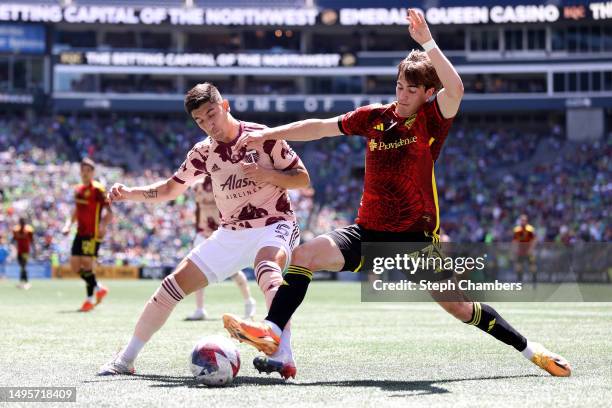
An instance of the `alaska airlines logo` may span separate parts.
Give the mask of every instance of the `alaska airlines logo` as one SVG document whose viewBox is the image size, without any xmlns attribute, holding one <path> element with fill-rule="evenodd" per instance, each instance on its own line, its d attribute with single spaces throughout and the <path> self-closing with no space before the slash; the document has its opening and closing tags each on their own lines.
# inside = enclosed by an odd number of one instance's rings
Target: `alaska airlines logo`
<svg viewBox="0 0 612 408">
<path fill-rule="evenodd" d="M 252 181 L 247 178 L 237 178 L 235 174 L 231 174 L 224 183 L 220 185 L 223 191 L 227 190 L 234 190 L 239 188 L 243 188 L 249 186 L 256 186 L 256 183 Z"/>
<path fill-rule="evenodd" d="M 382 141 L 378 142 L 372 138 L 368 144 L 369 148 L 372 152 L 377 150 L 379 151 L 383 150 L 396 149 L 416 142 L 418 137 L 414 136 L 408 138 L 400 139 L 397 141 L 386 143 Z"/>
</svg>

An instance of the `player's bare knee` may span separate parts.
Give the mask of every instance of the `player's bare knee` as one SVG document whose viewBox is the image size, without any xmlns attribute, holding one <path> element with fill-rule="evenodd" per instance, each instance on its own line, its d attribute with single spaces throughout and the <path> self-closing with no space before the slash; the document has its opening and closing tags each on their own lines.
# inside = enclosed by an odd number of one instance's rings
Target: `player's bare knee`
<svg viewBox="0 0 612 408">
<path fill-rule="evenodd" d="M 284 249 L 270 246 L 260 249 L 255 258 L 254 264 L 255 268 L 262 262 L 274 262 L 282 269 L 285 265 L 287 259 L 287 255 Z"/>
<path fill-rule="evenodd" d="M 182 291 L 187 295 L 199 289 L 202 289 L 208 285 L 208 281 L 206 277 L 194 263 L 188 259 L 184 259 L 176 268 L 172 275 Z"/>
<path fill-rule="evenodd" d="M 300 245 L 293 251 L 292 256 L 292 264 L 300 266 L 307 269 L 314 270 L 316 266 L 315 264 L 314 254 L 311 246 L 307 245 Z"/>
</svg>

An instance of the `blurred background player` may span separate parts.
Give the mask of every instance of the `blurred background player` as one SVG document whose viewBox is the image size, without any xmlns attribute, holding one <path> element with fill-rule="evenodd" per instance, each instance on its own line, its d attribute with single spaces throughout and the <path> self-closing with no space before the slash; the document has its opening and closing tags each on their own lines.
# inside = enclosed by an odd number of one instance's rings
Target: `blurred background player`
<svg viewBox="0 0 612 408">
<path fill-rule="evenodd" d="M 206 176 L 204 180 L 196 182 L 192 188 L 194 192 L 196 207 L 196 237 L 194 241 L 194 248 L 210 236 L 218 229 L 220 220 L 219 211 L 216 205 L 210 176 Z M 242 271 L 239 271 L 231 277 L 240 290 L 244 300 L 244 315 L 245 319 L 254 317 L 256 311 L 256 301 L 251 295 L 246 276 Z M 204 307 L 204 289 L 200 289 L 195 292 L 196 310 L 186 320 L 191 321 L 204 320 L 208 317 Z"/>
<path fill-rule="evenodd" d="M 0 234 L 0 280 L 2 280 L 6 278 L 6 262 L 9 256 L 10 252 L 6 245 L 5 238 L 4 236 Z"/>
<path fill-rule="evenodd" d="M 94 180 L 95 164 L 90 158 L 84 158 L 80 165 L 80 174 L 82 183 L 74 188 L 75 209 L 71 217 L 67 219 L 62 232 L 65 236 L 69 233 L 73 223 L 77 221 L 77 231 L 72 245 L 70 263 L 73 273 L 78 273 L 86 283 L 86 292 L 87 296 L 79 311 L 84 312 L 91 311 L 107 295 L 108 290 L 97 282 L 94 270 L 95 263 L 101 242 L 105 235 L 107 227 L 112 220 L 112 212 L 108 203 L 104 186 L 100 183 Z"/>
<path fill-rule="evenodd" d="M 361 250 L 361 242 L 415 242 L 430 247 L 439 241 L 440 220 L 434 167 L 463 97 L 463 83 L 458 73 L 434 41 L 424 16 L 414 9 L 408 9 L 409 34 L 424 50 L 411 52 L 398 66 L 396 82 L 396 101 L 385 105 L 380 104 L 368 105 L 334 118 L 305 120 L 245 135 L 239 143 L 246 146 L 268 140 L 308 141 L 342 135 L 367 136 L 366 162 L 363 195 L 355 224 L 325 234 L 299 246 L 293 253 L 293 260 L 274 299 L 264 322 L 248 322 L 230 314 L 223 315 L 224 324 L 232 337 L 249 344 L 269 355 L 277 352 L 279 336 L 285 324 L 303 300 L 314 271 L 360 271 L 363 260 Z M 461 292 L 451 292 L 451 298 L 429 291 L 433 298 L 448 313 L 463 323 L 474 326 L 504 343 L 511 346 L 536 365 L 555 376 L 569 376 L 572 368 L 565 359 L 549 351 L 540 344 L 529 341 L 511 325 L 490 305 L 471 301 Z M 272 357 L 257 357 L 253 363 L 259 371 L 277 371 L 281 365 Z"/>
<path fill-rule="evenodd" d="M 31 286 L 28 279 L 27 265 L 30 255 L 30 251 L 34 252 L 34 242 L 33 238 L 34 230 L 32 226 L 26 223 L 25 218 L 19 218 L 19 223 L 13 229 L 13 240 L 16 246 L 17 258 L 20 269 L 20 282 L 16 287 L 28 290 Z"/>
<path fill-rule="evenodd" d="M 518 226 L 514 227 L 512 240 L 514 248 L 515 258 L 515 270 L 517 274 L 517 282 L 523 282 L 524 267 L 526 264 L 529 269 L 534 287 L 537 285 L 537 270 L 535 254 L 535 246 L 537 241 L 534 227 L 528 223 L 528 216 L 523 213 L 520 217 Z"/>
</svg>

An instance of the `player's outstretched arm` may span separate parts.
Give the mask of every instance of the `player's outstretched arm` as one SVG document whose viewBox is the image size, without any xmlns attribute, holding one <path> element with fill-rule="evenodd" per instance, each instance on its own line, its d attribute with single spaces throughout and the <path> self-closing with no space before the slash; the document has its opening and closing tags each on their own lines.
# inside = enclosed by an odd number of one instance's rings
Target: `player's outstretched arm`
<svg viewBox="0 0 612 408">
<path fill-rule="evenodd" d="M 121 201 L 127 201 L 148 202 L 155 203 L 173 200 L 186 191 L 189 185 L 179 183 L 170 177 L 169 179 L 145 186 L 133 187 L 128 187 L 119 183 L 114 184 L 109 191 L 108 198 L 110 202 Z"/>
<path fill-rule="evenodd" d="M 435 69 L 438 76 L 444 88 L 437 95 L 438 104 L 444 117 L 449 118 L 453 117 L 457 114 L 464 91 L 463 83 L 457 71 L 451 63 L 437 46 L 433 39 L 424 16 L 419 12 L 414 9 L 409 9 L 407 18 L 409 22 L 409 32 L 412 38 L 424 48 Z"/>
<path fill-rule="evenodd" d="M 105 237 L 108 227 L 111 223 L 113 219 L 113 214 L 112 209 L 109 202 L 103 208 L 102 210 L 104 215 L 102 217 L 101 221 L 99 225 L 99 235 L 101 238 Z"/>
<path fill-rule="evenodd" d="M 74 210 L 71 214 L 66 220 L 64 225 L 62 229 L 62 233 L 63 235 L 67 235 L 69 233 L 73 223 L 76 221 L 76 210 Z"/>
<path fill-rule="evenodd" d="M 256 143 L 262 140 L 310 141 L 320 139 L 326 137 L 337 136 L 341 134 L 338 124 L 339 117 L 325 119 L 310 119 L 299 121 L 284 125 L 272 128 L 268 128 L 261 131 L 244 134 L 238 141 L 239 144 L 250 148 Z"/>
</svg>

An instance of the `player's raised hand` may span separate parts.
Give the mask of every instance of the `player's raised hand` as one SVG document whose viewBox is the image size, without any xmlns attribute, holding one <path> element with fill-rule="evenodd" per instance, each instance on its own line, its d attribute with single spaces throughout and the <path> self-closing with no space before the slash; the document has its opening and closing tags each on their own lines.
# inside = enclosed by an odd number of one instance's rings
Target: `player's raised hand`
<svg viewBox="0 0 612 408">
<path fill-rule="evenodd" d="M 409 23 L 409 27 L 408 29 L 411 36 L 416 42 L 422 45 L 432 39 L 432 35 L 431 34 L 427 23 L 423 14 L 419 12 L 415 9 L 408 9 L 407 19 Z"/>
<path fill-rule="evenodd" d="M 255 148 L 256 145 L 261 144 L 265 139 L 264 134 L 260 131 L 256 131 L 252 132 L 246 132 L 242 135 L 240 137 L 237 142 L 237 147 L 243 147 L 243 146 L 247 148 L 247 150 Z"/>
<path fill-rule="evenodd" d="M 241 166 L 244 173 L 247 178 L 252 181 L 261 183 L 264 182 L 269 182 L 270 170 L 261 167 L 256 163 L 250 163 L 240 162 Z"/>
<path fill-rule="evenodd" d="M 119 183 L 115 183 L 110 189 L 108 193 L 108 199 L 110 203 L 117 201 L 122 201 L 128 199 L 127 195 L 130 191 L 130 189 L 124 185 Z"/>
</svg>

